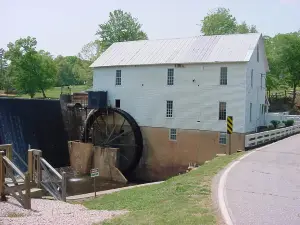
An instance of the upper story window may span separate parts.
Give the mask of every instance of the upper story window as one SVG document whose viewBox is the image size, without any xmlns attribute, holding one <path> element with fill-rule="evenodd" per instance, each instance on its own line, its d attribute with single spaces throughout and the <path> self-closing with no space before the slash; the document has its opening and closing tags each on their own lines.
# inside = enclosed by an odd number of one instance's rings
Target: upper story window
<svg viewBox="0 0 300 225">
<path fill-rule="evenodd" d="M 115 84 L 116 86 L 120 86 L 121 84 L 121 70 L 116 70 L 116 77 Z"/>
<path fill-rule="evenodd" d="M 166 117 L 170 118 L 173 117 L 173 101 L 167 101 L 166 106 Z"/>
<path fill-rule="evenodd" d="M 251 73 L 251 89 L 253 86 L 253 76 L 254 70 L 252 68 Z"/>
<path fill-rule="evenodd" d="M 220 85 L 227 85 L 227 67 L 221 67 L 220 72 Z"/>
<path fill-rule="evenodd" d="M 226 120 L 226 102 L 219 102 L 219 120 Z"/>
<path fill-rule="evenodd" d="M 174 85 L 174 69 L 168 69 L 167 80 L 167 85 Z"/>
<path fill-rule="evenodd" d="M 257 45 L 257 62 L 259 62 L 259 45 Z"/>
<path fill-rule="evenodd" d="M 169 130 L 169 139 L 173 141 L 177 140 L 177 130 L 172 128 L 172 129 Z"/>
</svg>

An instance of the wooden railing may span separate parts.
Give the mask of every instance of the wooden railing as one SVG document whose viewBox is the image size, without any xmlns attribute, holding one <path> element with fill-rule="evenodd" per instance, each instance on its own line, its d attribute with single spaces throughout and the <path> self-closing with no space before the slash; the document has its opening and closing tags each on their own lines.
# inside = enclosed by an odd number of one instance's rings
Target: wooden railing
<svg viewBox="0 0 300 225">
<path fill-rule="evenodd" d="M 0 152 L 0 191 L 1 201 L 6 201 L 6 195 L 11 195 L 26 209 L 31 209 L 30 186 L 30 181 L 29 174 L 24 175 L 13 163 L 7 156 L 7 152 L 1 151 Z M 18 177 L 18 181 L 16 178 L 14 173 L 16 173 Z M 6 182 L 5 178 L 9 178 Z M 23 190 L 25 191 L 23 194 Z"/>
<path fill-rule="evenodd" d="M 249 134 L 245 136 L 245 148 L 249 148 L 264 144 L 265 143 L 266 143 L 278 140 L 283 138 L 300 132 L 300 124 L 296 124 L 296 125 L 290 127 L 286 127 L 278 129 L 262 132 L 259 133 Z"/>
<path fill-rule="evenodd" d="M 39 150 L 32 149 L 28 151 L 28 166 L 29 176 L 31 181 L 35 182 L 38 187 L 42 187 L 50 193 L 55 199 L 63 201 L 66 201 L 66 174 L 64 171 L 61 176 L 42 156 L 42 152 L 43 151 Z"/>
</svg>

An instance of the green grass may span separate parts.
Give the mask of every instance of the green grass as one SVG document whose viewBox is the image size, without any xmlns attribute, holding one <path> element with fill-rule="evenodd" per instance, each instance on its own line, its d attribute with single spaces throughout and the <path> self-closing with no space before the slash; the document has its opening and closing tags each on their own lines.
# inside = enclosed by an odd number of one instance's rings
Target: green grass
<svg viewBox="0 0 300 225">
<path fill-rule="evenodd" d="M 47 98 L 58 99 L 60 97 L 61 91 L 61 87 L 55 87 L 53 88 L 48 90 L 47 89 L 45 93 Z M 76 86 L 72 86 L 71 89 L 72 92 L 78 92 L 83 91 L 88 89 L 88 86 L 84 85 L 78 85 Z M 35 98 L 41 98 L 43 97 L 42 93 L 37 93 L 35 96 Z M 30 96 L 28 95 L 18 95 L 18 97 L 26 98 L 30 98 Z"/>
<path fill-rule="evenodd" d="M 241 156 L 244 153 L 238 153 L 230 156 L 226 156 L 218 157 L 196 169 L 186 174 L 174 177 L 160 184 L 125 190 L 84 202 L 83 204 L 90 209 L 103 210 L 128 210 L 129 213 L 105 222 L 104 224 L 116 224 L 141 225 L 145 224 L 166 225 L 177 225 L 212 224 L 217 224 L 217 219 L 216 212 L 213 206 L 211 194 L 211 188 L 212 178 L 224 167 L 233 160 Z"/>
</svg>

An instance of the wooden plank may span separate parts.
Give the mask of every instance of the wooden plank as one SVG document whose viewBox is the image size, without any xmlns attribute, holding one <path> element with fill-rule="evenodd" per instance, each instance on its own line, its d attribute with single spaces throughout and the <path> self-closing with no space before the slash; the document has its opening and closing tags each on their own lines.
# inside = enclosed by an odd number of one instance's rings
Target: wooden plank
<svg viewBox="0 0 300 225">
<path fill-rule="evenodd" d="M 30 181 L 33 181 L 33 150 L 29 149 L 31 150 L 28 150 L 28 169 L 29 177 Z"/>
<path fill-rule="evenodd" d="M 4 160 L 9 166 L 10 167 L 23 179 L 25 180 L 25 175 L 15 166 L 13 162 L 9 161 L 11 160 L 9 159 L 5 156 L 3 158 Z"/>
<path fill-rule="evenodd" d="M 20 190 L 24 190 L 25 188 L 25 184 L 17 184 L 19 185 L 10 186 L 6 186 L 5 188 L 5 192 L 6 194 L 10 194 L 16 192 L 18 192 Z"/>
<path fill-rule="evenodd" d="M 30 189 L 30 177 L 28 171 L 25 175 L 25 188 L 24 203 L 24 208 L 27 209 L 31 209 L 31 204 Z"/>
<path fill-rule="evenodd" d="M 67 190 L 66 186 L 67 182 L 66 177 L 66 172 L 63 172 L 62 175 L 62 185 L 61 183 L 62 192 L 61 197 L 62 195 L 62 200 L 66 202 L 66 188 Z"/>
<path fill-rule="evenodd" d="M 2 144 L 4 145 L 0 145 L 0 151 L 4 151 L 6 156 L 11 160 L 12 160 L 12 144 Z"/>
<path fill-rule="evenodd" d="M 5 179 L 4 166 L 5 168 L 4 163 L 3 156 L 5 155 L 4 151 L 0 151 L 0 201 L 5 201 L 4 185 Z"/>
<path fill-rule="evenodd" d="M 56 170 L 43 158 L 41 158 L 41 162 L 48 168 L 50 168 L 48 169 L 52 171 L 51 172 L 55 174 L 61 181 L 62 179 L 61 173 L 60 175 L 57 170 Z"/>
</svg>

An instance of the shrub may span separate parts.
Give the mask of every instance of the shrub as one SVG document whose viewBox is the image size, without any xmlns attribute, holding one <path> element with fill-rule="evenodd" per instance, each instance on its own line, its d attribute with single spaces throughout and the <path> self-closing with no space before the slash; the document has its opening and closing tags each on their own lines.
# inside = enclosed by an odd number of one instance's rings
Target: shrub
<svg viewBox="0 0 300 225">
<path fill-rule="evenodd" d="M 294 124 L 294 120 L 287 120 L 285 124 L 286 127 L 293 126 Z"/>
<path fill-rule="evenodd" d="M 273 125 L 274 129 L 278 128 L 278 126 L 280 123 L 280 121 L 276 120 L 272 120 L 270 123 Z"/>
</svg>

